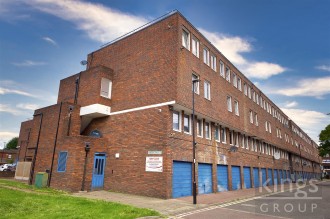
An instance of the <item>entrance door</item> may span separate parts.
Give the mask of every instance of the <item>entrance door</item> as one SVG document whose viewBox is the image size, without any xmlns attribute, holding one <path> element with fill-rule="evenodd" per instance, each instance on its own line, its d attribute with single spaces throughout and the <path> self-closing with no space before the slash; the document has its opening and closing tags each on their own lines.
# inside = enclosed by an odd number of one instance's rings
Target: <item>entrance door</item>
<svg viewBox="0 0 330 219">
<path fill-rule="evenodd" d="M 105 158 L 106 158 L 105 154 L 101 153 L 96 153 L 94 157 L 93 175 L 92 180 L 92 189 L 97 189 L 101 188 L 102 190 L 104 183 L 104 176 Z"/>
</svg>

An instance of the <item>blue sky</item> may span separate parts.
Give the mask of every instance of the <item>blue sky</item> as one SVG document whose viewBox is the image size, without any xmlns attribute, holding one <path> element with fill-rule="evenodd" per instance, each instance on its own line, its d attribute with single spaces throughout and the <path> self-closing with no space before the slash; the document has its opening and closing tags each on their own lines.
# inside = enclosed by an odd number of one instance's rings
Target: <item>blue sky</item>
<svg viewBox="0 0 330 219">
<path fill-rule="evenodd" d="M 319 133 L 330 121 L 330 116 L 326 115 L 330 110 L 330 1 L 326 0 L 248 0 L 202 0 L 159 1 L 151 0 L 72 1 L 45 0 L 0 0 L 0 147 L 11 138 L 18 135 L 20 123 L 32 117 L 34 109 L 55 104 L 60 79 L 84 70 L 79 61 L 86 59 L 87 54 L 100 48 L 100 46 L 133 29 L 174 9 L 178 10 L 214 44 L 224 54 L 289 116 L 317 142 Z"/>
</svg>

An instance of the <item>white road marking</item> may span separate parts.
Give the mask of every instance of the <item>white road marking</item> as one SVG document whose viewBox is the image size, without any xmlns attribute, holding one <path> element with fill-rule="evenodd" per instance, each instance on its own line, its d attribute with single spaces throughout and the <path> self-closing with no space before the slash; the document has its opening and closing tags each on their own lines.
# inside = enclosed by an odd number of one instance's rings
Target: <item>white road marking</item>
<svg viewBox="0 0 330 219">
<path fill-rule="evenodd" d="M 257 207 L 257 205 L 247 204 L 241 204 L 241 206 L 253 207 Z"/>
<path fill-rule="evenodd" d="M 277 218 L 286 219 L 294 219 L 292 218 L 283 217 L 270 215 L 260 213 L 252 212 L 245 211 L 232 209 L 228 208 L 225 208 L 223 209 L 230 210 L 238 212 L 242 212 L 256 215 L 261 215 L 269 217 Z"/>
</svg>

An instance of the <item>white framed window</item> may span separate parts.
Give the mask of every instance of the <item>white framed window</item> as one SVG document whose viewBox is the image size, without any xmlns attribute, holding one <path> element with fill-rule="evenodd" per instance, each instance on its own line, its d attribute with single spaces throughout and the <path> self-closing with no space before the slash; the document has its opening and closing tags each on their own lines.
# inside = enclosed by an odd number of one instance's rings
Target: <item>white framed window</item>
<svg viewBox="0 0 330 219">
<path fill-rule="evenodd" d="M 221 75 L 224 79 L 225 77 L 224 64 L 221 60 L 219 63 L 220 67 L 220 77 Z"/>
<path fill-rule="evenodd" d="M 226 68 L 226 74 L 225 72 L 226 76 L 226 80 L 229 82 L 231 82 L 231 75 L 230 70 L 227 66 Z"/>
<path fill-rule="evenodd" d="M 217 63 L 216 58 L 214 55 L 211 55 L 211 67 L 215 72 L 217 68 L 216 63 Z"/>
<path fill-rule="evenodd" d="M 261 95 L 260 96 L 260 105 L 262 109 L 263 107 L 263 99 Z"/>
<path fill-rule="evenodd" d="M 268 122 L 268 129 L 269 133 L 272 133 L 271 128 L 271 124 L 272 123 Z"/>
<path fill-rule="evenodd" d="M 199 40 L 197 38 L 193 37 L 192 40 L 192 52 L 195 56 L 199 58 Z"/>
<path fill-rule="evenodd" d="M 187 49 L 190 50 L 190 34 L 188 30 L 184 29 L 182 29 L 182 46 Z"/>
<path fill-rule="evenodd" d="M 215 137 L 214 137 L 217 142 L 220 142 L 220 127 L 219 126 L 215 126 Z"/>
<path fill-rule="evenodd" d="M 234 105 L 235 115 L 239 116 L 239 104 L 237 100 L 234 100 Z"/>
<path fill-rule="evenodd" d="M 254 89 L 252 89 L 252 96 L 253 102 L 256 102 L 256 97 Z"/>
<path fill-rule="evenodd" d="M 250 123 L 253 124 L 253 113 L 251 109 L 249 112 L 250 117 L 249 115 L 250 119 Z"/>
<path fill-rule="evenodd" d="M 233 75 L 233 86 L 237 88 L 238 87 L 237 84 L 237 76 L 234 72 L 232 75 Z"/>
<path fill-rule="evenodd" d="M 184 124 L 184 133 L 189 134 L 191 134 L 191 116 L 189 115 L 184 114 L 184 120 L 183 118 L 184 122 L 183 120 Z"/>
<path fill-rule="evenodd" d="M 206 48 L 204 48 L 203 51 L 203 59 L 204 63 L 208 65 L 209 67 L 210 63 L 209 50 Z"/>
<path fill-rule="evenodd" d="M 251 100 L 251 88 L 252 87 L 248 86 L 248 96 Z"/>
<path fill-rule="evenodd" d="M 210 82 L 206 81 L 204 81 L 204 98 L 209 99 L 207 100 L 211 100 L 211 87 Z"/>
<path fill-rule="evenodd" d="M 211 139 L 211 127 L 209 122 L 205 122 L 205 127 L 204 125 L 205 133 L 205 138 L 207 139 Z"/>
<path fill-rule="evenodd" d="M 268 121 L 266 121 L 265 124 L 265 129 L 267 133 L 268 131 Z"/>
<path fill-rule="evenodd" d="M 239 137 L 240 133 L 236 132 L 234 132 L 234 145 L 237 147 L 239 147 Z"/>
<path fill-rule="evenodd" d="M 256 102 L 259 106 L 259 96 L 260 95 L 256 94 Z"/>
<path fill-rule="evenodd" d="M 243 86 L 244 88 L 244 93 L 246 97 L 248 95 L 248 91 L 247 84 L 245 82 Z"/>
<path fill-rule="evenodd" d="M 245 135 L 241 135 L 241 141 L 242 139 L 241 146 L 243 148 L 245 148 Z"/>
<path fill-rule="evenodd" d="M 197 121 L 197 136 L 199 137 L 203 137 L 203 120 L 199 119 Z"/>
<path fill-rule="evenodd" d="M 102 78 L 101 81 L 101 85 L 100 96 L 110 99 L 111 99 L 111 93 L 112 85 L 112 81 L 106 78 Z"/>
<path fill-rule="evenodd" d="M 248 151 L 249 147 L 249 138 L 250 137 L 246 136 L 245 143 L 245 149 L 247 149 Z"/>
<path fill-rule="evenodd" d="M 237 82 L 238 90 L 242 91 L 241 78 L 239 77 L 237 77 Z"/>
<path fill-rule="evenodd" d="M 258 122 L 258 115 L 259 114 L 255 113 L 255 125 L 258 126 L 259 125 Z"/>
<path fill-rule="evenodd" d="M 196 94 L 199 94 L 199 81 L 195 83 L 192 83 L 193 88 L 192 86 L 192 88 Z M 192 81 L 195 80 L 199 80 L 199 76 L 193 73 L 192 76 Z"/>
<path fill-rule="evenodd" d="M 231 96 L 227 96 L 227 110 L 230 112 L 232 112 L 232 101 Z"/>
<path fill-rule="evenodd" d="M 226 129 L 227 128 L 223 127 L 221 129 L 221 137 L 222 143 L 226 144 Z"/>
<path fill-rule="evenodd" d="M 175 131 L 179 131 L 180 133 L 181 129 L 181 115 L 179 111 L 173 111 L 173 130 Z"/>
<path fill-rule="evenodd" d="M 234 132 L 231 130 L 229 133 L 229 144 L 232 145 L 233 145 L 234 141 Z"/>
</svg>

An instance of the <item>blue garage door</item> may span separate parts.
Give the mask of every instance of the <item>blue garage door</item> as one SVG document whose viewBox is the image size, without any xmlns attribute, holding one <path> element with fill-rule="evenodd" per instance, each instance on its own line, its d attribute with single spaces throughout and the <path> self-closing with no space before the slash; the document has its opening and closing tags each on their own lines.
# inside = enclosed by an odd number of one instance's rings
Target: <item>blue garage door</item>
<svg viewBox="0 0 330 219">
<path fill-rule="evenodd" d="M 278 173 L 277 169 L 274 169 L 274 185 L 278 184 Z"/>
<path fill-rule="evenodd" d="M 173 166 L 172 187 L 172 197 L 175 198 L 185 196 L 191 196 L 192 194 L 192 163 L 188 162 L 173 161 Z"/>
<path fill-rule="evenodd" d="M 259 174 L 259 168 L 253 168 L 254 183 L 254 187 L 256 188 L 260 186 L 259 179 L 260 181 Z"/>
<path fill-rule="evenodd" d="M 283 182 L 283 175 L 281 174 L 283 174 L 282 171 L 283 170 L 278 170 L 278 178 L 279 184 L 282 184 Z"/>
<path fill-rule="evenodd" d="M 235 190 L 241 189 L 241 185 L 240 172 L 240 167 L 238 166 L 232 166 L 232 189 Z"/>
<path fill-rule="evenodd" d="M 252 187 L 251 184 L 251 180 L 250 167 L 245 167 L 243 168 L 244 176 L 244 180 L 245 188 L 248 189 Z"/>
<path fill-rule="evenodd" d="M 269 181 L 268 185 L 273 185 L 272 171 L 272 169 L 268 169 L 268 183 Z"/>
<path fill-rule="evenodd" d="M 228 191 L 228 166 L 226 165 L 217 165 L 217 190 L 220 192 L 224 191 Z"/>
<path fill-rule="evenodd" d="M 210 164 L 203 164 L 199 163 L 198 166 L 198 194 L 203 194 L 212 193 L 212 165 Z"/>
<path fill-rule="evenodd" d="M 265 184 L 267 179 L 266 174 L 266 168 L 262 168 L 261 170 L 262 174 L 262 186 L 267 186 Z"/>
</svg>

